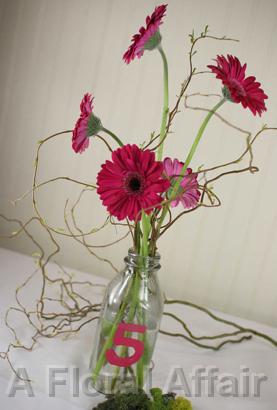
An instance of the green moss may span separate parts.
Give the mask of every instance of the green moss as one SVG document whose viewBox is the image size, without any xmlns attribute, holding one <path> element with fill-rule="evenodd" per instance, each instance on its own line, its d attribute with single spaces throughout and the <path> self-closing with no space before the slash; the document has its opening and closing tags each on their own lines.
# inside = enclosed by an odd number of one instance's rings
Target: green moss
<svg viewBox="0 0 277 410">
<path fill-rule="evenodd" d="M 174 401 L 171 401 L 169 405 L 168 410 L 192 410 L 191 402 L 185 398 L 181 397 L 176 397 Z"/>
<path fill-rule="evenodd" d="M 98 404 L 99 405 L 92 410 L 129 410 L 149 410 L 149 404 L 150 400 L 144 391 L 139 391 L 135 393 L 130 392 L 130 393 L 117 394 L 113 396 L 107 398 L 105 402 Z"/>
<path fill-rule="evenodd" d="M 190 401 L 182 397 L 178 397 L 176 398 L 174 393 L 163 394 L 161 389 L 157 388 L 153 388 L 150 392 L 151 394 L 151 398 L 142 390 L 126 393 L 118 394 L 108 397 L 106 401 L 100 404 L 96 407 L 92 410 L 192 410 L 192 407 Z"/>
</svg>

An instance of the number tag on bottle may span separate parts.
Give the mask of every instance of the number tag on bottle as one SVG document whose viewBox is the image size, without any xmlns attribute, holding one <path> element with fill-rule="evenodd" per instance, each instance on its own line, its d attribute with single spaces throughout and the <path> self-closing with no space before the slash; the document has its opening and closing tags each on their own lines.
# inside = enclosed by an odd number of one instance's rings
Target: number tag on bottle
<svg viewBox="0 0 277 410">
<path fill-rule="evenodd" d="M 122 367 L 128 367 L 139 361 L 143 355 L 144 351 L 144 344 L 142 341 L 132 338 L 124 336 L 125 332 L 131 332 L 142 333 L 142 334 L 146 332 L 146 327 L 143 325 L 134 324 L 130 324 L 122 322 L 118 326 L 117 330 L 114 336 L 113 343 L 116 346 L 120 346 L 131 347 L 135 350 L 134 354 L 129 357 L 122 357 L 118 356 L 114 349 L 108 349 L 106 353 L 106 359 L 110 364 Z"/>
</svg>

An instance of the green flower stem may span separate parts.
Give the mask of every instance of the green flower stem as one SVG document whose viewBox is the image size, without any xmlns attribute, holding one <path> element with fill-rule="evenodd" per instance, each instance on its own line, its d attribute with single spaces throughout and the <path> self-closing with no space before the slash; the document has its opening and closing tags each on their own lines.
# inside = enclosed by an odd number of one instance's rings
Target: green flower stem
<svg viewBox="0 0 277 410">
<path fill-rule="evenodd" d="M 134 238 L 134 250 L 138 255 L 140 252 L 141 232 L 140 225 L 140 221 L 139 221 L 135 223 Z"/>
<path fill-rule="evenodd" d="M 140 279 L 140 266 L 136 269 L 132 297 L 132 301 L 127 319 L 128 323 L 133 323 L 136 313 L 137 315 L 137 320 L 139 324 L 144 324 L 144 319 L 143 321 L 141 309 L 139 305 Z M 142 243 L 140 247 L 140 252 L 141 256 L 148 257 L 148 238 L 151 226 L 150 225 L 150 217 L 142 211 L 142 224 L 143 232 Z M 137 365 L 137 377 L 136 379 L 137 387 L 142 388 L 144 379 L 143 374 L 143 359 L 141 358 Z M 142 340 L 144 341 L 144 337 Z"/>
<path fill-rule="evenodd" d="M 137 287 L 138 289 L 138 274 L 136 271 L 134 281 L 132 282 L 132 286 L 134 289 L 132 297 L 132 304 L 127 317 L 127 323 L 132 323 L 133 320 L 135 315 L 137 301 L 137 297 L 134 296 L 138 293 Z M 121 368 L 117 366 L 114 373 L 111 386 L 112 390 L 114 389 L 116 384 L 117 378 Z M 120 355 L 121 357 L 125 357 L 127 353 L 128 349 L 128 347 L 124 346 L 122 346 L 120 350 Z M 131 336 L 127 333 L 127 337 Z"/>
<path fill-rule="evenodd" d="M 142 212 L 142 224 L 143 232 L 142 243 L 141 252 L 142 256 L 147 257 L 148 255 L 148 239 L 150 232 L 151 229 L 150 216 L 148 216 L 143 210 Z"/>
<path fill-rule="evenodd" d="M 182 169 L 180 175 L 174 184 L 173 189 L 171 194 L 171 198 L 174 199 L 176 196 L 180 187 L 180 185 L 188 167 L 194 155 L 200 141 L 206 128 L 206 127 L 214 113 L 223 105 L 226 100 L 225 98 L 222 98 L 215 106 L 212 110 L 210 110 L 203 122 L 193 143 Z"/>
<path fill-rule="evenodd" d="M 158 148 L 157 154 L 157 158 L 159 161 L 162 159 L 163 153 L 164 139 L 165 137 L 167 120 L 169 108 L 168 106 L 169 104 L 169 96 L 168 75 L 168 65 L 166 56 L 161 46 L 161 44 L 158 48 L 158 49 L 161 55 L 163 62 L 164 75 L 163 79 L 164 87 L 164 102 L 163 106 L 162 119 L 160 131 L 160 144 Z"/>
<path fill-rule="evenodd" d="M 139 283 L 140 279 L 138 270 L 136 270 L 135 274 L 134 279 L 132 282 L 131 293 L 132 295 L 131 300 L 131 304 L 129 312 L 127 318 L 127 323 L 132 323 L 134 319 L 135 316 L 138 299 L 139 287 Z M 118 366 L 117 366 L 114 373 L 111 386 L 112 390 L 115 388 L 116 383 L 118 375 L 120 371 L 120 367 Z M 123 346 L 120 351 L 120 356 L 123 357 L 125 356 L 128 350 L 127 346 Z"/>
<path fill-rule="evenodd" d="M 117 143 L 121 148 L 124 144 L 122 142 L 114 133 L 107 129 L 103 127 L 102 126 L 102 131 L 111 136 Z"/>
<path fill-rule="evenodd" d="M 140 266 L 136 270 L 132 288 L 131 291 L 132 292 L 131 303 L 130 309 L 127 318 L 127 323 L 133 323 L 136 313 L 137 315 L 137 319 L 140 324 L 143 324 L 143 321 L 141 309 L 139 305 L 140 278 Z M 141 222 L 142 228 L 142 239 L 137 241 L 138 253 L 142 256 L 148 256 L 148 239 L 151 227 L 150 222 L 150 217 L 142 210 L 142 218 Z M 137 365 L 137 374 L 136 383 L 138 387 L 143 387 L 143 362 L 141 358 Z M 112 381 L 112 390 L 115 388 L 118 375 L 120 371 L 119 365 L 115 370 Z M 120 356 L 123 357 L 127 354 L 128 348 L 123 346 L 120 350 Z M 140 228 L 138 222 L 136 226 L 136 231 L 138 232 Z M 139 336 L 140 340 L 144 341 L 144 339 Z"/>
<path fill-rule="evenodd" d="M 105 362 L 106 352 L 113 344 L 113 339 L 118 326 L 123 317 L 128 305 L 128 301 L 131 300 L 130 307 L 127 318 L 127 323 L 133 323 L 136 314 L 139 323 L 143 324 L 143 319 L 139 307 L 140 277 L 140 265 L 135 271 L 133 280 L 131 281 L 129 289 L 127 291 L 116 318 L 109 335 L 103 347 L 93 373 L 92 377 L 94 384 Z M 142 238 L 137 245 L 141 256 L 148 256 L 148 238 L 151 227 L 150 222 L 150 217 L 143 212 L 142 215 L 142 226 L 143 234 Z M 138 387 L 142 387 L 143 383 L 143 363 L 138 363 L 137 370 L 136 383 Z M 120 367 L 118 365 L 115 369 L 112 381 L 112 390 L 115 388 L 118 375 L 120 371 Z M 120 351 L 120 356 L 126 355 L 128 348 L 123 346 Z M 136 228 L 139 230 L 139 224 Z"/>
<path fill-rule="evenodd" d="M 206 128 L 206 127 L 214 113 L 223 105 L 226 100 L 225 98 L 222 98 L 215 106 L 207 115 L 204 120 L 198 132 L 189 152 L 182 169 L 180 175 L 174 184 L 172 191 L 169 198 L 170 201 L 175 199 L 178 193 L 180 186 L 182 180 L 191 161 L 194 155 L 200 141 Z M 157 228 L 157 232 L 159 233 L 162 225 L 166 216 L 168 209 L 167 207 L 164 207 Z"/>
<path fill-rule="evenodd" d="M 137 364 L 137 387 L 141 389 L 143 389 L 144 381 L 144 371 L 145 357 L 147 360 L 148 356 L 148 346 L 147 342 L 146 335 L 144 332 L 143 334 L 139 334 L 139 340 L 143 342 L 144 347 L 144 351 L 143 355 Z M 139 323 L 145 325 L 145 318 L 141 306 L 138 306 L 138 313 Z"/>
<path fill-rule="evenodd" d="M 118 326 L 124 316 L 125 311 L 127 306 L 128 296 L 129 291 L 131 290 L 133 285 L 133 281 L 131 281 L 129 287 L 127 290 L 125 297 L 122 302 L 119 310 L 117 314 L 109 335 L 103 347 L 98 360 L 95 367 L 93 371 L 92 378 L 93 382 L 95 383 L 100 372 L 105 362 L 106 358 L 106 351 L 112 347 L 113 343 L 114 336 L 116 332 Z"/>
<path fill-rule="evenodd" d="M 140 279 L 139 268 L 137 268 L 135 273 L 134 288 L 133 287 L 132 302 L 130 308 L 130 310 L 128 316 L 128 323 L 133 323 L 133 321 L 135 317 L 136 311 L 139 304 L 139 297 L 140 283 Z M 140 378 L 140 376 L 137 372 L 137 381 L 136 379 L 137 385 Z"/>
<path fill-rule="evenodd" d="M 142 229 L 143 233 L 142 238 L 141 252 L 141 256 L 145 257 L 149 257 L 149 244 L 148 240 L 151 229 L 151 224 L 150 219 L 151 217 L 147 215 L 143 210 L 142 212 Z M 136 383 L 137 381 L 137 387 L 142 389 L 144 382 L 144 359 L 143 361 L 144 356 L 147 352 L 145 351 L 143 356 L 137 364 L 137 378 Z M 144 325 L 145 323 L 142 310 L 139 304 L 139 296 L 137 293 L 136 297 L 137 301 L 137 317 L 138 323 Z M 146 343 L 145 334 L 139 335 L 139 339 L 144 343 L 144 348 L 146 347 Z"/>
<path fill-rule="evenodd" d="M 109 336 L 105 342 L 98 360 L 96 365 L 93 371 L 92 378 L 93 382 L 95 383 L 100 372 L 105 362 L 106 358 L 106 351 L 112 347 L 113 343 L 113 339 L 116 332 L 118 326 L 122 318 L 127 304 L 126 303 L 122 303 L 121 307 L 118 313 L 114 322 L 111 330 Z"/>
<path fill-rule="evenodd" d="M 117 380 L 121 367 L 117 366 L 114 372 L 112 381 L 111 385 L 111 389 L 113 393 L 113 391 L 116 385 Z M 126 346 L 122 346 L 120 350 L 119 356 L 121 357 L 125 357 L 127 353 L 128 349 Z M 127 337 L 129 337 L 129 334 L 127 334 Z"/>
</svg>

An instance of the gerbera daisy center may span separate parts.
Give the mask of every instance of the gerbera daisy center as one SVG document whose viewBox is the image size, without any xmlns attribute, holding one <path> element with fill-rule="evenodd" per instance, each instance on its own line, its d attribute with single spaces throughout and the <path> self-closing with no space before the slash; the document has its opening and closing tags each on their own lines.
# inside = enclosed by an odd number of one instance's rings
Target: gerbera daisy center
<svg viewBox="0 0 277 410">
<path fill-rule="evenodd" d="M 142 175 L 138 173 L 129 173 L 126 178 L 125 180 L 125 184 L 124 185 L 127 192 L 131 194 L 138 194 L 142 192 L 144 188 L 144 179 Z"/>
<path fill-rule="evenodd" d="M 235 79 L 230 79 L 229 82 L 229 87 L 233 88 L 237 93 L 239 96 L 244 97 L 246 96 L 246 93 L 244 88 L 240 82 Z"/>
</svg>

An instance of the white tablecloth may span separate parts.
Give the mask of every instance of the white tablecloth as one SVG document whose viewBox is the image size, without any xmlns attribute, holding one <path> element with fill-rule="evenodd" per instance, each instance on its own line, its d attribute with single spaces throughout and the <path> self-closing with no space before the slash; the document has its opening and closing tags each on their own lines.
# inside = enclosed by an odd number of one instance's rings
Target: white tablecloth
<svg viewBox="0 0 277 410">
<path fill-rule="evenodd" d="M 183 372 L 192 394 L 191 400 L 194 410 L 277 410 L 277 349 L 261 339 L 255 338 L 251 341 L 235 345 L 228 345 L 218 352 L 198 348 L 183 340 L 159 334 L 154 356 L 153 386 L 166 387 L 173 373 L 179 374 Z M 40 339 L 39 346 L 32 352 L 17 350 L 12 351 L 11 359 L 16 367 L 26 368 L 29 376 L 33 381 L 32 387 L 35 397 L 27 397 L 25 391 L 16 391 L 15 397 L 7 396 L 14 377 L 7 362 L 0 359 L 0 410 L 31 410 L 39 408 L 41 410 L 71 410 L 90 409 L 97 403 L 103 400 L 103 396 L 89 397 L 82 393 L 77 397 L 73 397 L 70 381 L 64 386 L 56 386 L 56 397 L 48 397 L 48 381 L 47 372 L 50 367 L 69 368 L 79 368 L 81 377 L 88 372 L 88 363 L 91 352 L 95 323 L 93 322 L 81 330 L 79 334 L 66 340 L 61 338 L 53 339 Z M 33 258 L 0 248 L 0 351 L 5 350 L 7 345 L 12 339 L 12 333 L 5 327 L 4 318 L 6 308 L 14 303 L 14 290 L 20 284 L 34 268 Z M 250 374 L 264 375 L 267 379 L 261 383 L 261 397 L 254 397 L 254 391 L 251 387 L 249 397 L 225 397 L 218 390 L 220 383 L 224 383 L 223 377 L 227 375 L 238 378 L 246 371 L 242 368 L 248 368 Z M 170 311 L 181 312 L 196 334 L 206 334 L 233 330 L 215 323 L 202 314 L 188 308 L 170 307 Z M 214 383 L 216 393 L 209 397 L 207 385 L 202 386 L 201 397 L 196 397 L 193 393 L 193 384 L 190 377 L 198 367 L 204 368 L 204 373 L 214 366 L 218 369 L 218 381 Z M 271 327 L 222 314 L 225 318 L 238 322 L 244 326 L 250 327 L 266 333 L 277 339 L 277 329 Z M 14 326 L 28 339 L 28 332 L 23 320 L 17 314 L 14 318 Z M 81 280 L 88 279 L 98 283 L 105 283 L 104 278 L 99 278 L 91 274 L 76 272 L 76 277 Z M 177 331 L 182 331 L 168 318 L 163 318 L 162 328 Z M 25 293 L 25 298 L 32 300 L 36 297 L 38 290 L 30 287 Z M 239 383 L 240 394 L 243 388 Z M 180 384 L 179 377 L 175 384 Z"/>
</svg>

